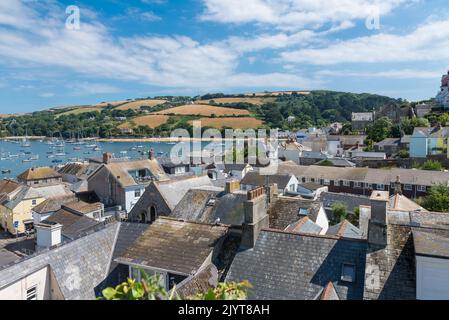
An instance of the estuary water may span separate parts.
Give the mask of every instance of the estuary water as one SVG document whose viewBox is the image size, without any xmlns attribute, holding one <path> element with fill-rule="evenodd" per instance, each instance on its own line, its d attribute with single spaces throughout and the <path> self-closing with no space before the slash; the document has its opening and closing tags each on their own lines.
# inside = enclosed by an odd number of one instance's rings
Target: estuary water
<svg viewBox="0 0 449 320">
<path fill-rule="evenodd" d="M 62 144 L 57 142 L 50 144 L 44 141 L 30 141 L 27 143 L 20 142 L 0 141 L 0 179 L 9 178 L 15 178 L 21 173 L 31 167 L 49 166 L 52 167 L 60 166 L 70 162 L 79 162 L 94 158 L 102 158 L 102 153 L 107 152 L 112 153 L 114 158 L 137 159 L 144 159 L 148 157 L 148 152 L 151 148 L 154 149 L 156 157 L 168 157 L 173 146 L 173 143 L 159 142 L 98 142 L 86 141 L 82 144 L 76 144 L 68 143 Z M 202 148 L 209 144 L 202 142 Z"/>
</svg>

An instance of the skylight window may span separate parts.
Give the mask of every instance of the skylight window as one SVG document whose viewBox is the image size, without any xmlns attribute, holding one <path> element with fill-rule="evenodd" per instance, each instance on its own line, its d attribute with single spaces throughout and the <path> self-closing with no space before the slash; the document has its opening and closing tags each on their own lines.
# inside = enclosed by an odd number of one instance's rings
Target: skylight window
<svg viewBox="0 0 449 320">
<path fill-rule="evenodd" d="M 355 282 L 355 275 L 356 277 L 355 269 L 355 265 L 351 264 L 346 264 L 345 262 L 342 266 L 342 269 L 341 280 L 345 282 L 351 282 L 351 283 Z"/>
</svg>

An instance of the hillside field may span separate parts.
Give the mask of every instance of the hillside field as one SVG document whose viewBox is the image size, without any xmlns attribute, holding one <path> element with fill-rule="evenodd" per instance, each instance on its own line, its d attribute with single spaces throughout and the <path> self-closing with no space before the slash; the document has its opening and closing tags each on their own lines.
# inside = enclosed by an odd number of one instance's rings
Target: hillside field
<svg viewBox="0 0 449 320">
<path fill-rule="evenodd" d="M 164 100 L 154 99 L 147 99 L 145 100 L 139 100 L 127 103 L 124 104 L 117 107 L 116 110 L 139 110 L 142 106 L 153 107 L 164 103 L 168 101 Z"/>
<path fill-rule="evenodd" d="M 250 114 L 248 110 L 240 109 L 229 108 L 206 105 L 197 104 L 195 105 L 186 105 L 172 108 L 161 111 L 156 112 L 153 114 L 159 114 L 166 115 L 170 114 L 179 115 L 190 115 L 211 116 L 214 114 L 217 116 L 229 116 L 248 115 Z"/>
<path fill-rule="evenodd" d="M 131 128 L 135 127 L 136 126 L 147 126 L 151 128 L 155 128 L 161 125 L 166 123 L 170 117 L 166 115 L 148 115 L 146 116 L 138 117 L 133 119 L 129 122 L 123 124 L 119 126 L 120 129 Z"/>
<path fill-rule="evenodd" d="M 250 117 L 232 117 L 226 118 L 202 118 L 198 120 L 201 121 L 201 126 L 204 127 L 208 126 L 209 127 L 213 127 L 219 129 L 227 127 L 238 129 L 256 129 L 263 126 L 263 122 L 258 119 Z M 189 122 L 192 124 L 192 121 Z"/>
<path fill-rule="evenodd" d="M 259 97 L 255 98 L 247 97 L 246 98 L 240 97 L 236 97 L 234 98 L 219 98 L 207 100 L 203 100 L 197 101 L 197 103 L 202 104 L 208 104 L 213 100 L 216 104 L 247 103 L 248 103 L 259 106 L 265 103 L 272 102 L 276 99 L 272 98 L 265 98 Z"/>
</svg>

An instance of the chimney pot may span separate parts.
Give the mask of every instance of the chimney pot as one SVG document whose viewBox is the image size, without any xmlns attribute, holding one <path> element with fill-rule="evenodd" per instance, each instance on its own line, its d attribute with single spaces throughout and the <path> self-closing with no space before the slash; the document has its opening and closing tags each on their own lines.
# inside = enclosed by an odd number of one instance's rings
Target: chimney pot
<svg viewBox="0 0 449 320">
<path fill-rule="evenodd" d="M 149 152 L 149 160 L 153 160 L 155 159 L 154 150 L 152 147 Z"/>
<path fill-rule="evenodd" d="M 104 153 L 103 156 L 103 162 L 104 164 L 108 164 L 111 163 L 112 159 L 112 154 L 110 153 Z"/>
</svg>

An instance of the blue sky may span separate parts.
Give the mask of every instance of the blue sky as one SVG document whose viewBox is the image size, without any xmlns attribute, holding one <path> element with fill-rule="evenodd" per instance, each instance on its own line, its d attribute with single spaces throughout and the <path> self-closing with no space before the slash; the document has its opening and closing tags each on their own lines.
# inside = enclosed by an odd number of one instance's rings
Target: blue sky
<svg viewBox="0 0 449 320">
<path fill-rule="evenodd" d="M 436 95 L 441 75 L 449 69 L 449 4 L 447 0 L 187 0 L 134 0 L 130 1 L 106 0 L 0 0 L 0 113 L 26 112 L 57 106 L 91 104 L 99 102 L 160 95 L 193 95 L 215 92 L 237 93 L 270 90 L 301 90 L 322 89 L 377 93 L 410 100 L 425 99 Z M 66 7 L 76 5 L 80 10 L 80 29 L 66 28 Z M 366 22 L 375 21 L 370 17 L 379 17 L 379 28 L 368 28 Z"/>
</svg>

